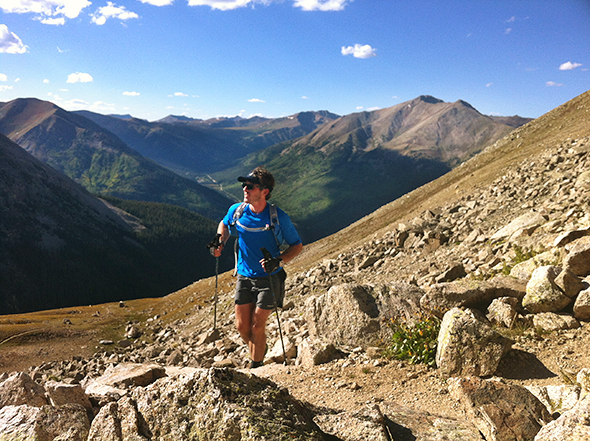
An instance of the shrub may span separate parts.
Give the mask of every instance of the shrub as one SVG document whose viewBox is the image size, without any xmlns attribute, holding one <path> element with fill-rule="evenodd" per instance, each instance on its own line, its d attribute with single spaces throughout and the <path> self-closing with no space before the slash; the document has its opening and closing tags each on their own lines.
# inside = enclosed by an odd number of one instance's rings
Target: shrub
<svg viewBox="0 0 590 441">
<path fill-rule="evenodd" d="M 391 345 L 384 352 L 385 357 L 408 361 L 412 364 L 417 364 L 421 363 L 430 366 L 435 366 L 436 362 L 435 360 L 437 347 L 437 341 L 441 323 L 440 319 L 432 315 L 421 312 L 417 320 L 413 322 L 401 317 L 394 317 L 387 320 L 387 326 L 392 330 Z"/>
</svg>

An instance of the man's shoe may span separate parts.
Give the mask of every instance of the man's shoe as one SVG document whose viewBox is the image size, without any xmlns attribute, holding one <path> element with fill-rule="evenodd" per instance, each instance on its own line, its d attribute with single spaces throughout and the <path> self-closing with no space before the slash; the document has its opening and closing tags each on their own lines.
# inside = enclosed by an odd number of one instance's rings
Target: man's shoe
<svg viewBox="0 0 590 441">
<path fill-rule="evenodd" d="M 263 366 L 263 361 L 251 361 L 250 365 L 250 369 L 258 368 L 259 367 Z"/>
</svg>

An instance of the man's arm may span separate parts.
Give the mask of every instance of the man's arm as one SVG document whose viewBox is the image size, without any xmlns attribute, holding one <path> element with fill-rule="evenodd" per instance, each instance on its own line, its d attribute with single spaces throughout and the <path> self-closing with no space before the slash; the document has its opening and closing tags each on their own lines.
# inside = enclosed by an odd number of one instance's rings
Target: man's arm
<svg viewBox="0 0 590 441">
<path fill-rule="evenodd" d="M 214 250 L 214 254 L 215 258 L 220 256 L 225 244 L 229 238 L 230 234 L 228 226 L 223 223 L 223 221 L 220 221 L 219 226 L 218 224 L 217 234 L 220 234 L 220 246 Z"/>
<path fill-rule="evenodd" d="M 302 243 L 298 243 L 300 244 L 292 245 L 288 248 L 282 253 L 281 252 L 280 257 L 284 263 L 287 263 L 293 259 L 302 251 L 303 247 Z"/>
</svg>

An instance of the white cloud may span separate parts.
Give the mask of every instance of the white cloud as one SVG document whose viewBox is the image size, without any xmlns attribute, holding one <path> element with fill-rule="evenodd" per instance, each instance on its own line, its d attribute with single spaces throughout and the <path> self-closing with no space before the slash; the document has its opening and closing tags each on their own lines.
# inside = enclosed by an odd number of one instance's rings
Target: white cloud
<svg viewBox="0 0 590 441">
<path fill-rule="evenodd" d="M 174 96 L 179 97 L 187 97 L 189 96 L 185 93 L 181 92 L 178 92 L 174 93 Z"/>
<path fill-rule="evenodd" d="M 50 82 L 50 80 L 48 79 L 44 79 L 43 82 L 45 84 L 49 84 Z"/>
<path fill-rule="evenodd" d="M 93 78 L 90 74 L 86 73 L 76 72 L 77 73 L 73 73 L 68 76 L 67 83 L 79 83 L 77 82 L 83 83 L 92 82 Z"/>
<path fill-rule="evenodd" d="M 573 63 L 569 61 L 560 65 L 559 70 L 572 70 L 578 67 L 582 66 L 582 64 L 578 63 Z"/>
<path fill-rule="evenodd" d="M 250 99 L 249 98 L 248 102 L 253 103 L 265 103 L 265 101 L 260 99 L 254 98 Z"/>
<path fill-rule="evenodd" d="M 509 34 L 512 32 L 512 28 L 507 28 L 504 32 L 504 34 L 508 35 Z"/>
<path fill-rule="evenodd" d="M 356 44 L 353 46 L 347 46 L 349 47 L 342 46 L 341 51 L 342 55 L 346 56 L 347 55 L 352 55 L 356 58 L 360 58 L 364 59 L 376 56 L 376 50 L 369 45 L 364 45 Z"/>
<path fill-rule="evenodd" d="M 4 85 L 0 85 L 0 92 L 2 92 L 8 90 L 12 90 L 13 88 L 13 86 Z"/>
<path fill-rule="evenodd" d="M 353 0 L 294 0 L 294 7 L 298 7 L 305 11 L 338 11 L 343 10 L 347 3 Z"/>
<path fill-rule="evenodd" d="M 0 81 L 6 82 L 7 80 L 8 82 L 8 78 L 6 74 L 0 74 Z"/>
<path fill-rule="evenodd" d="M 491 82 L 489 83 L 487 83 L 485 87 L 489 88 L 490 87 L 495 83 Z"/>
<path fill-rule="evenodd" d="M 247 6 L 251 3 L 263 3 L 268 4 L 268 1 L 252 0 L 189 0 L 188 3 L 189 6 L 208 6 L 212 9 L 216 9 L 224 11 L 231 10 Z"/>
<path fill-rule="evenodd" d="M 516 21 L 516 17 L 514 16 L 513 16 L 505 22 L 510 23 L 511 23 Z"/>
<path fill-rule="evenodd" d="M 356 110 L 360 110 L 364 109 L 364 106 L 358 106 L 357 105 Z"/>
<path fill-rule="evenodd" d="M 0 53 L 17 54 L 22 54 L 27 52 L 27 46 L 23 44 L 20 38 L 15 34 L 11 32 L 6 25 L 0 23 Z"/>
<path fill-rule="evenodd" d="M 104 25 L 107 19 L 112 18 L 116 18 L 123 21 L 131 19 L 140 18 L 136 13 L 129 11 L 123 6 L 116 6 L 111 2 L 107 2 L 107 6 L 100 7 L 95 14 L 92 14 L 92 22 L 98 25 Z"/>
<path fill-rule="evenodd" d="M 548 81 L 547 83 L 546 81 L 546 86 L 549 87 L 559 87 L 564 85 L 561 83 L 557 83 L 552 81 Z"/>
<path fill-rule="evenodd" d="M 172 4 L 174 0 L 139 0 L 143 3 L 146 3 L 155 6 L 165 6 L 170 5 Z"/>
<path fill-rule="evenodd" d="M 140 94 L 139 92 L 131 91 L 127 91 L 123 92 L 123 95 L 126 96 L 139 96 Z"/>
<path fill-rule="evenodd" d="M 83 9 L 91 5 L 91 2 L 87 0 L 1 0 L 0 7 L 5 13 L 31 13 L 36 15 L 35 19 L 40 21 L 45 24 L 62 25 L 65 23 L 65 18 L 71 19 L 78 17 Z"/>
<path fill-rule="evenodd" d="M 306 96 L 302 96 L 301 99 L 310 99 Z"/>
</svg>

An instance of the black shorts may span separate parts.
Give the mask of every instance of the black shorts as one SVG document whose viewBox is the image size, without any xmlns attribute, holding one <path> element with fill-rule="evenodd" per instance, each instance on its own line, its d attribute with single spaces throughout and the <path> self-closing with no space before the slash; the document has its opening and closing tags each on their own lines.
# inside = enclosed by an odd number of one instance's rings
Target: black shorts
<svg viewBox="0 0 590 441">
<path fill-rule="evenodd" d="M 235 294 L 235 304 L 240 305 L 254 303 L 261 309 L 274 309 L 275 305 L 275 297 L 276 299 L 276 306 L 282 308 L 285 291 L 286 272 L 282 268 L 278 273 L 274 274 L 269 277 L 251 278 L 240 275 L 238 275 Z M 272 286 L 272 290 L 270 289 L 269 280 L 271 280 Z"/>
</svg>

